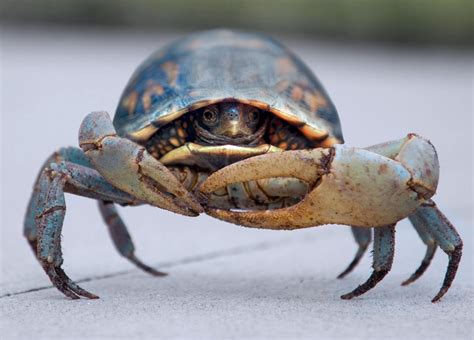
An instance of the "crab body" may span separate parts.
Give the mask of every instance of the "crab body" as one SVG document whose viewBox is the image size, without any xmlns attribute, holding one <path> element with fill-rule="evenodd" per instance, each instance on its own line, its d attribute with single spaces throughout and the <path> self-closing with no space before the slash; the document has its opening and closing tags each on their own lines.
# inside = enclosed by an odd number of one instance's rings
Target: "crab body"
<svg viewBox="0 0 474 340">
<path fill-rule="evenodd" d="M 196 34 L 183 38 L 152 54 L 135 72 L 121 97 L 113 122 L 106 112 L 93 112 L 84 119 L 79 132 L 79 148 L 64 148 L 53 154 L 45 163 L 38 176 L 25 218 L 24 233 L 41 264 L 55 286 L 70 298 L 96 297 L 73 282 L 61 268 L 60 234 L 65 212 L 65 191 L 96 199 L 115 245 L 122 255 L 149 273 L 159 276 L 164 274 L 146 265 L 136 258 L 130 235 L 113 204 L 127 205 L 147 204 L 188 216 L 196 216 L 203 213 L 243 226 L 276 229 L 295 229 L 335 223 L 350 225 L 359 248 L 353 261 L 340 277 L 346 276 L 359 261 L 374 236 L 374 271 L 368 281 L 341 298 L 349 299 L 362 294 L 375 286 L 390 270 L 393 257 L 395 224 L 407 216 L 428 248 L 421 267 L 403 284 L 413 282 L 425 271 L 438 245 L 451 257 L 443 286 L 433 301 L 439 300 L 451 286 L 461 257 L 462 241 L 454 228 L 431 200 L 438 184 L 439 166 L 435 149 L 427 140 L 414 134 L 401 139 L 365 148 L 345 147 L 336 109 L 321 84 L 301 60 L 281 44 L 265 36 L 232 31 L 219 30 Z"/>
</svg>

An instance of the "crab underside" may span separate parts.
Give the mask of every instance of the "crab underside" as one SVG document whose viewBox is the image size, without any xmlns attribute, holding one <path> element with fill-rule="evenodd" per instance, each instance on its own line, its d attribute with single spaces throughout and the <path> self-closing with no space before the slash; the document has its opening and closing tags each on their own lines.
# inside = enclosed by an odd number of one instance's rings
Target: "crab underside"
<svg viewBox="0 0 474 340">
<path fill-rule="evenodd" d="M 413 134 L 399 140 L 364 148 L 353 148 L 342 145 L 304 150 L 285 151 L 270 145 L 261 145 L 253 147 L 225 146 L 205 146 L 189 143 L 156 160 L 144 147 L 117 135 L 108 115 L 104 112 L 96 112 L 87 116 L 81 126 L 79 140 L 81 148 L 65 148 L 52 155 L 45 163 L 37 179 L 27 212 L 24 231 L 39 261 L 55 286 L 67 296 L 74 299 L 79 297 L 98 298 L 74 283 L 61 269 L 62 261 L 60 235 L 65 213 L 65 192 L 97 199 L 104 219 L 109 228 L 113 241 L 120 253 L 141 268 L 154 275 L 166 275 L 146 265 L 136 258 L 131 238 L 113 203 L 124 205 L 148 204 L 188 216 L 196 216 L 204 212 L 219 219 L 248 227 L 279 229 L 294 229 L 329 224 L 343 224 L 351 227 L 359 248 L 353 261 L 339 277 L 343 277 L 351 271 L 359 261 L 371 242 L 373 229 L 374 246 L 373 273 L 367 281 L 341 298 L 350 299 L 366 292 L 377 284 L 391 269 L 394 252 L 395 223 L 408 216 L 427 248 L 425 257 L 417 270 L 403 285 L 411 283 L 420 277 L 428 266 L 438 246 L 449 256 L 448 269 L 441 289 L 432 301 L 437 301 L 449 290 L 461 258 L 462 242 L 457 232 L 431 199 L 437 188 L 439 167 L 435 149 L 427 140 Z"/>
</svg>

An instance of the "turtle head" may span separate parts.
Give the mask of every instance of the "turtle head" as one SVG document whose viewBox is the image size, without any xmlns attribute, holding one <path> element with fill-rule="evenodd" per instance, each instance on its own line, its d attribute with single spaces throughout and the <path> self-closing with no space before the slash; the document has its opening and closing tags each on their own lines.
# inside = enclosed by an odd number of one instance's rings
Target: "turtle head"
<svg viewBox="0 0 474 340">
<path fill-rule="evenodd" d="M 205 144 L 216 145 L 230 144 L 233 145 L 253 145 L 258 144 L 262 137 L 267 123 L 267 112 L 261 110 L 252 106 L 237 102 L 223 102 L 204 107 L 198 111 L 195 122 L 196 132 L 196 137 Z"/>
</svg>

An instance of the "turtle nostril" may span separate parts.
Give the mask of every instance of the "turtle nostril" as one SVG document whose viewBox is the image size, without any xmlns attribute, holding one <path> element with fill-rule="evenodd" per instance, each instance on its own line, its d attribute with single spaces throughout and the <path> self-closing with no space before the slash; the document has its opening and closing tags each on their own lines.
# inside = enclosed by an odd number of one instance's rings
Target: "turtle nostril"
<svg viewBox="0 0 474 340">
<path fill-rule="evenodd" d="M 238 120 L 239 118 L 239 112 L 233 110 L 228 113 L 229 120 Z"/>
</svg>

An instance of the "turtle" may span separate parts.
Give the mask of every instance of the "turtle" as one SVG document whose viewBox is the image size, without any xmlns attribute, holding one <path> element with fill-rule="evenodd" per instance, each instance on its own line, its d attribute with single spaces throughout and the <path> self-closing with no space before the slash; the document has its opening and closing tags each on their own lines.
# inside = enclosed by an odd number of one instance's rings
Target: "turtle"
<svg viewBox="0 0 474 340">
<path fill-rule="evenodd" d="M 242 226 L 283 230 L 338 224 L 350 226 L 358 247 L 355 257 L 338 278 L 346 276 L 359 262 L 373 240 L 373 271 L 368 280 L 341 298 L 348 300 L 366 293 L 385 277 L 391 268 L 394 255 L 395 224 L 407 216 L 427 248 L 421 265 L 402 285 L 406 285 L 418 279 L 428 267 L 438 246 L 449 256 L 449 263 L 442 287 L 432 301 L 439 301 L 451 286 L 461 259 L 462 240 L 454 227 L 431 199 L 436 192 L 439 176 L 439 164 L 435 148 L 427 139 L 412 133 L 400 139 L 362 148 L 345 146 L 338 113 L 322 84 L 300 58 L 279 42 L 263 34 L 231 30 L 211 30 L 185 36 L 156 51 L 139 66 L 126 86 L 113 119 L 104 111 L 92 112 L 85 117 L 79 129 L 79 147 L 64 147 L 53 153 L 42 166 L 35 183 L 24 221 L 24 233 L 35 255 L 54 286 L 71 299 L 99 297 L 76 285 L 62 269 L 61 233 L 65 212 L 65 192 L 95 199 L 115 245 L 121 255 L 153 276 L 167 275 L 147 265 L 137 258 L 131 237 L 114 204 L 132 206 L 147 204 L 187 216 L 197 216 L 203 213 Z"/>
</svg>

